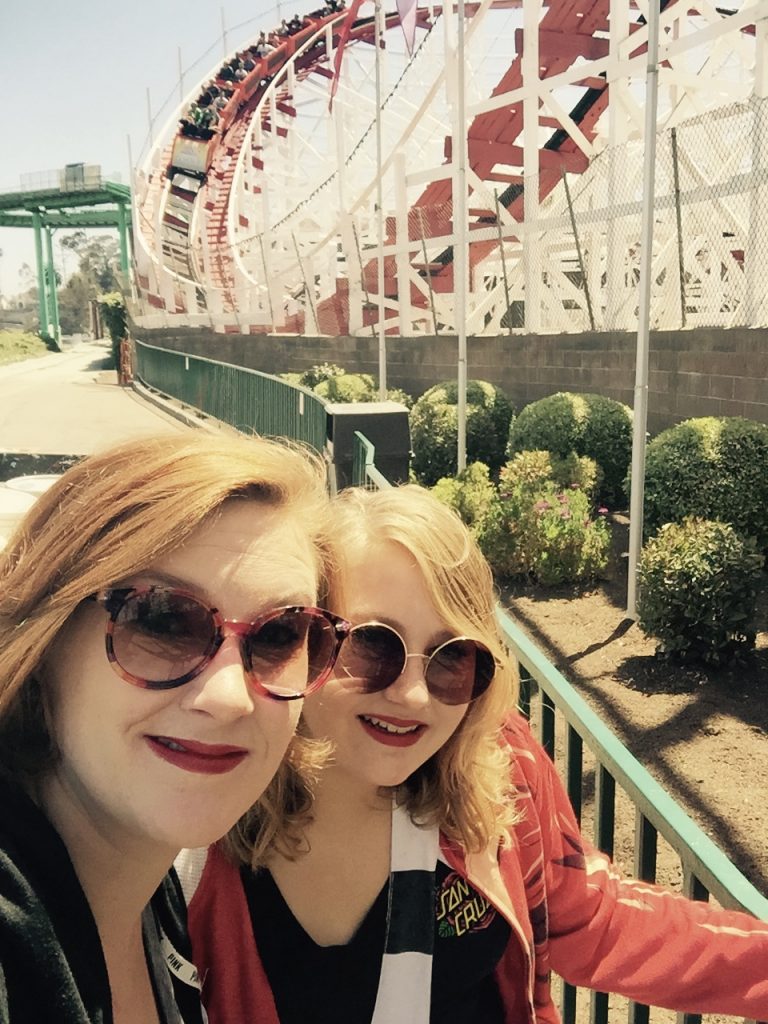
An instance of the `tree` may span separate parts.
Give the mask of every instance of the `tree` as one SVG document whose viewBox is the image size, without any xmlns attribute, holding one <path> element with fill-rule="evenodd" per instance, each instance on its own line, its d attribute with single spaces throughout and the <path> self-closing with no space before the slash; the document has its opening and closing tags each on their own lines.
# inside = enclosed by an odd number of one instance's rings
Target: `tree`
<svg viewBox="0 0 768 1024">
<path fill-rule="evenodd" d="M 108 235 L 89 237 L 84 230 L 80 230 L 61 238 L 61 246 L 71 251 L 79 258 L 78 272 L 94 290 L 93 298 L 100 292 L 107 292 L 115 289 L 118 285 L 117 273 L 119 266 L 120 252 L 118 239 Z"/>
<path fill-rule="evenodd" d="M 61 238 L 61 246 L 76 255 L 78 259 L 78 270 L 70 276 L 65 287 L 59 291 L 59 313 L 62 332 L 66 334 L 79 333 L 87 329 L 89 322 L 89 302 L 104 293 L 116 291 L 118 287 L 118 273 L 120 252 L 118 240 L 108 235 L 90 237 L 81 229 Z"/>
<path fill-rule="evenodd" d="M 76 334 L 84 332 L 88 328 L 89 320 L 89 300 L 91 296 L 91 290 L 85 278 L 79 273 L 75 273 L 69 279 L 64 288 L 60 290 L 58 295 L 59 305 L 59 316 L 61 331 L 65 334 Z"/>
</svg>

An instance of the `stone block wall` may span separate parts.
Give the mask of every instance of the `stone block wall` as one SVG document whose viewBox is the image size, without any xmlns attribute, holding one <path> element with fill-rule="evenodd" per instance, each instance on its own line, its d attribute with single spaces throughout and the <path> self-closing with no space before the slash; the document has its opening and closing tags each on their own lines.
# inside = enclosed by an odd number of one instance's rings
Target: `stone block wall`
<svg viewBox="0 0 768 1024">
<path fill-rule="evenodd" d="M 652 435 L 681 420 L 704 415 L 741 416 L 768 423 L 768 329 L 710 329 L 652 333 L 650 343 L 648 413 L 648 428 Z M 468 377 L 488 380 L 503 388 L 518 411 L 528 403 L 558 391 L 596 392 L 633 406 L 636 336 L 628 333 L 610 332 L 584 335 L 520 335 L 468 338 Z M 351 371 L 378 375 L 378 340 L 373 337 L 321 337 L 221 334 L 194 328 L 144 331 L 135 327 L 133 336 L 150 344 L 276 374 L 301 371 L 322 362 L 336 363 Z M 415 397 L 439 381 L 455 377 L 457 357 L 455 336 L 425 336 L 416 338 L 387 338 L 387 386 L 402 389 Z"/>
</svg>

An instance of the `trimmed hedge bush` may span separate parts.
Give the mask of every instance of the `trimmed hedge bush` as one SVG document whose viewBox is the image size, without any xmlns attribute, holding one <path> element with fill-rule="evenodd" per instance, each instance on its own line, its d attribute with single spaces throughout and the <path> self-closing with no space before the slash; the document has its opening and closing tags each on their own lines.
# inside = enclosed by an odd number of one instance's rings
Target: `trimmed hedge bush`
<svg viewBox="0 0 768 1024">
<path fill-rule="evenodd" d="M 682 523 L 668 523 L 644 546 L 638 568 L 638 619 L 641 629 L 659 642 L 658 653 L 686 662 L 699 661 L 715 665 L 722 665 L 748 652 L 755 644 L 756 583 L 763 561 L 752 539 L 744 539 L 729 524 L 687 516 Z"/>
<path fill-rule="evenodd" d="M 432 387 L 417 399 L 410 413 L 411 440 L 414 453 L 412 465 L 418 481 L 431 487 L 442 477 L 453 476 L 456 472 L 458 428 L 458 389 L 455 381 L 446 381 Z M 486 381 L 473 380 L 467 383 L 466 447 L 468 462 L 480 461 L 488 466 L 491 474 L 495 474 L 504 462 L 506 441 L 513 412 L 512 406 L 505 394 L 498 388 Z"/>
<path fill-rule="evenodd" d="M 755 537 L 759 550 L 768 551 L 768 425 L 739 417 L 725 418 L 707 417 L 687 420 L 664 431 L 651 441 L 647 448 L 645 477 L 644 524 L 646 535 L 650 536 L 666 522 L 681 522 L 687 515 L 726 522 L 745 535 Z"/>
<path fill-rule="evenodd" d="M 487 513 L 496 496 L 496 489 L 491 481 L 488 468 L 484 463 L 474 462 L 455 477 L 445 477 L 440 479 L 432 490 L 435 496 L 455 510 L 466 524 L 471 527 L 480 522 Z"/>
<path fill-rule="evenodd" d="M 596 498 L 602 478 L 602 472 L 595 461 L 585 456 L 578 456 L 572 453 L 564 458 L 554 456 L 548 451 L 527 450 L 517 453 L 501 470 L 499 480 L 501 492 L 519 485 L 535 490 L 540 489 L 549 483 L 553 483 L 561 489 L 577 488 L 585 492 L 592 500 Z"/>
<path fill-rule="evenodd" d="M 502 484 L 499 494 L 477 526 L 475 532 L 480 546 L 496 573 L 501 577 L 526 576 L 545 586 L 590 580 L 599 575 L 607 566 L 610 544 L 608 525 L 603 517 L 592 518 L 590 498 L 580 489 L 561 490 L 551 483 L 536 490 L 521 484 L 507 491 Z"/>
<path fill-rule="evenodd" d="M 631 459 L 632 441 L 632 411 L 627 405 L 599 395 L 563 392 L 548 396 L 526 406 L 511 424 L 509 436 L 509 454 L 529 450 L 546 450 L 561 458 L 566 458 L 572 453 L 594 459 L 602 471 L 603 477 L 599 493 L 600 499 L 614 506 L 625 503 L 624 483 Z"/>
<path fill-rule="evenodd" d="M 316 394 L 327 401 L 344 403 L 376 401 L 378 397 L 374 380 L 369 374 L 345 374 L 335 375 L 319 382 L 313 389 Z"/>
</svg>

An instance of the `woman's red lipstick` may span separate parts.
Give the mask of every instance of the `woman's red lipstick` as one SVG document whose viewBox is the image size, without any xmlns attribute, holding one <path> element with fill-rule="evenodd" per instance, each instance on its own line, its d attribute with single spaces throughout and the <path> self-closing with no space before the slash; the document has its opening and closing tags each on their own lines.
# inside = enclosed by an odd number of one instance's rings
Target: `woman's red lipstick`
<svg viewBox="0 0 768 1024">
<path fill-rule="evenodd" d="M 403 720 L 387 715 L 359 715 L 358 719 L 366 733 L 378 742 L 384 745 L 398 747 L 408 747 L 416 743 L 426 728 L 426 724 L 413 720 Z M 387 731 L 386 724 L 406 731 Z M 376 725 L 376 721 L 385 725 Z"/>
<path fill-rule="evenodd" d="M 146 736 L 147 743 L 155 754 L 162 759 L 186 771 L 204 774 L 223 774 L 236 768 L 248 754 L 247 749 L 221 744 L 207 744 L 186 739 L 162 736 Z"/>
</svg>

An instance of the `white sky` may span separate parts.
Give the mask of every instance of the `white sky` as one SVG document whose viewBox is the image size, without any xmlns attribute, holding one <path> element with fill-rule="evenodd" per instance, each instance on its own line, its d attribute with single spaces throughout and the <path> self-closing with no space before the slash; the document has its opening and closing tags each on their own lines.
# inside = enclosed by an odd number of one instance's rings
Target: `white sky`
<svg viewBox="0 0 768 1024">
<path fill-rule="evenodd" d="M 0 81 L 5 98 L 0 156 L 0 190 L 18 188 L 21 175 L 57 170 L 70 163 L 100 164 L 105 178 L 128 182 L 128 135 L 135 164 L 148 132 L 147 87 L 154 112 L 172 95 L 179 102 L 179 47 L 184 68 L 189 68 L 208 51 L 208 55 L 188 77 L 186 92 L 223 56 L 222 11 L 229 52 L 292 13 L 304 13 L 314 5 L 283 3 L 279 12 L 273 0 L 182 0 L 124 0 L 106 4 L 101 0 L 1 0 L 0 5 Z M 20 289 L 19 268 L 25 261 L 35 268 L 32 230 L 0 228 L 0 295 L 14 294 Z M 61 270 L 59 246 L 54 246 L 57 265 Z M 70 255 L 66 272 L 76 269 Z"/>
</svg>

